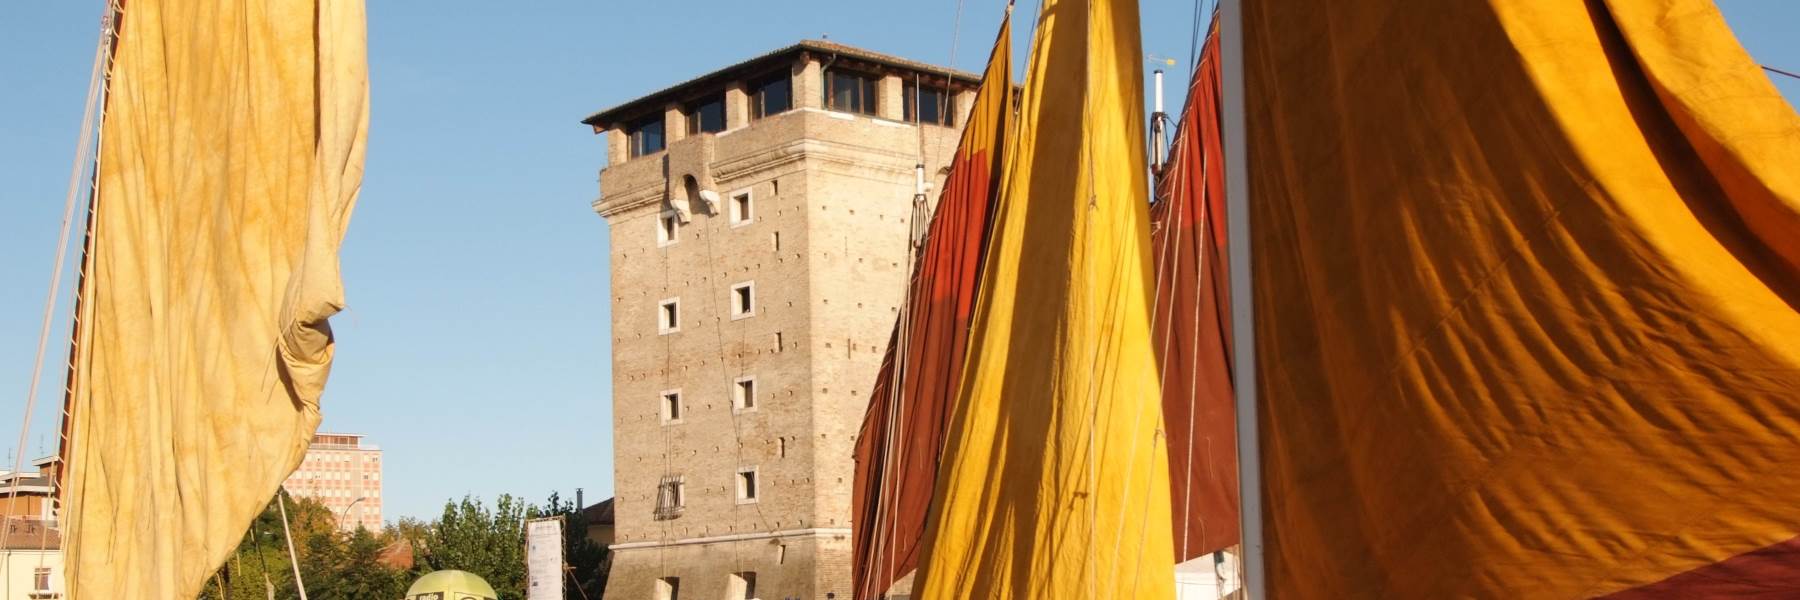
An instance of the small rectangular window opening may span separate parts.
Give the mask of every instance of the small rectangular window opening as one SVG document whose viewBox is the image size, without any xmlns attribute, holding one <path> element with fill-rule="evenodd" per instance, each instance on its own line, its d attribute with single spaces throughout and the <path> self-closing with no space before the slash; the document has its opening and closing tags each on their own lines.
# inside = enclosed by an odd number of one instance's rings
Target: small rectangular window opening
<svg viewBox="0 0 1800 600">
<path fill-rule="evenodd" d="M 653 514 L 654 520 L 666 520 L 679 518 L 685 506 L 685 482 L 683 477 L 678 475 L 664 475 L 658 485 L 657 494 L 657 504 Z"/>
<path fill-rule="evenodd" d="M 733 391 L 734 409 L 741 411 L 755 410 L 757 408 L 756 383 L 754 377 L 743 377 L 736 380 Z"/>
<path fill-rule="evenodd" d="M 756 600 L 756 573 L 751 572 L 732 573 L 728 598 L 750 600 Z"/>
<path fill-rule="evenodd" d="M 756 468 L 743 468 L 738 471 L 737 482 L 737 499 L 739 503 L 752 503 L 758 500 L 758 476 Z"/>
<path fill-rule="evenodd" d="M 752 282 L 746 282 L 732 286 L 731 299 L 732 319 L 738 319 L 754 316 L 755 312 L 754 286 Z"/>
<path fill-rule="evenodd" d="M 680 318 L 679 299 L 671 299 L 662 300 L 659 305 L 658 317 L 659 321 L 659 334 L 667 334 L 679 331 L 680 327 Z"/>
<path fill-rule="evenodd" d="M 730 206 L 730 222 L 735 226 L 747 225 L 753 221 L 753 203 L 751 193 L 747 191 L 733 194 Z"/>
<path fill-rule="evenodd" d="M 659 248 L 677 243 L 679 239 L 680 222 L 678 217 L 673 211 L 663 213 L 659 216 L 657 239 Z"/>
<path fill-rule="evenodd" d="M 781 237 L 779 231 L 771 232 L 771 242 L 774 251 L 779 252 L 781 249 Z"/>
<path fill-rule="evenodd" d="M 681 422 L 683 414 L 682 398 L 680 390 L 670 390 L 662 393 L 662 420 L 665 424 Z"/>
<path fill-rule="evenodd" d="M 657 586 L 656 596 L 658 600 L 679 600 L 680 596 L 680 578 L 676 577 L 663 577 L 658 579 Z"/>
</svg>

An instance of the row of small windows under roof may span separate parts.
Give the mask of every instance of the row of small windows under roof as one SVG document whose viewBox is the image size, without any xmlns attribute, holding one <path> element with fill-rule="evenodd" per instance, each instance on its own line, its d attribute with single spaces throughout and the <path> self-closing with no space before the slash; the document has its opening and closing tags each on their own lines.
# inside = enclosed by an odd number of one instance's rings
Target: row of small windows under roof
<svg viewBox="0 0 1800 600">
<path fill-rule="evenodd" d="M 823 101 L 828 110 L 875 115 L 878 109 L 877 77 L 871 74 L 843 69 L 834 69 L 826 71 Z M 902 91 L 904 121 L 954 126 L 954 119 L 950 95 L 945 88 L 906 82 Z M 754 82 L 749 88 L 750 118 L 756 120 L 793 109 L 792 79 L 784 75 L 777 75 Z M 684 106 L 688 135 L 721 132 L 727 127 L 723 95 L 714 95 Z M 665 123 L 661 117 L 649 117 L 628 128 L 630 156 L 634 158 L 663 150 L 666 146 Z"/>
<path fill-rule="evenodd" d="M 824 105 L 830 110 L 871 115 L 878 114 L 879 96 L 877 89 L 878 76 L 854 70 L 832 69 L 825 74 Z M 902 99 L 902 119 L 907 122 L 925 123 L 946 126 L 954 126 L 954 120 L 950 94 L 944 87 L 921 85 L 915 81 L 903 82 Z"/>
<path fill-rule="evenodd" d="M 749 88 L 750 119 L 755 120 L 792 110 L 792 79 L 784 74 L 778 74 L 753 82 Z M 684 106 L 688 135 L 719 132 L 727 128 L 723 94 L 711 96 Z M 663 150 L 666 146 L 665 123 L 659 115 L 644 119 L 628 128 L 630 156 L 634 158 Z"/>
</svg>

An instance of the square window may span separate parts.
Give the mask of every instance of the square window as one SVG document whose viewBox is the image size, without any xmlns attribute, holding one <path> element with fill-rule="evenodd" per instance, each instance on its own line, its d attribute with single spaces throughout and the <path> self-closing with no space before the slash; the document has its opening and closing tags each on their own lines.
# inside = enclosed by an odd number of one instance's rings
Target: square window
<svg viewBox="0 0 1800 600">
<path fill-rule="evenodd" d="M 733 390 L 733 403 L 734 411 L 740 412 L 757 410 L 757 396 L 756 381 L 754 377 L 747 376 L 737 378 L 734 383 Z"/>
<path fill-rule="evenodd" d="M 792 78 L 783 71 L 750 84 L 750 110 L 752 119 L 760 119 L 791 110 L 792 106 Z"/>
<path fill-rule="evenodd" d="M 659 304 L 658 317 L 659 334 L 670 334 L 680 331 L 680 311 L 678 298 L 663 299 Z"/>
<path fill-rule="evenodd" d="M 659 600 L 679 600 L 680 596 L 680 578 L 676 577 L 662 577 L 657 580 L 657 585 L 656 598 Z"/>
<path fill-rule="evenodd" d="M 877 111 L 876 77 L 869 74 L 841 69 L 831 69 L 826 72 L 824 78 L 824 103 L 829 110 L 875 115 Z"/>
<path fill-rule="evenodd" d="M 663 118 L 659 115 L 638 122 L 628 128 L 630 158 L 635 158 L 663 150 L 665 145 Z"/>
<path fill-rule="evenodd" d="M 954 111 L 951 105 L 951 97 L 945 89 L 928 85 L 922 86 L 909 82 L 904 84 L 903 91 L 904 121 L 947 126 L 953 125 L 954 119 L 953 115 Z"/>
<path fill-rule="evenodd" d="M 656 520 L 666 520 L 679 518 L 685 506 L 685 482 L 684 477 L 677 475 L 665 475 L 659 483 L 657 493 L 657 504 L 652 517 Z"/>
<path fill-rule="evenodd" d="M 733 320 L 751 317 L 755 315 L 755 298 L 753 282 L 745 282 L 732 285 L 731 290 L 731 315 Z"/>
<path fill-rule="evenodd" d="M 756 600 L 756 572 L 738 572 L 731 575 L 727 597 L 731 599 Z"/>
<path fill-rule="evenodd" d="M 729 207 L 730 224 L 734 227 L 748 225 L 753 222 L 753 200 L 752 193 L 748 190 L 734 192 L 730 195 L 731 201 Z"/>
<path fill-rule="evenodd" d="M 758 473 L 756 467 L 747 467 L 738 469 L 737 476 L 737 500 L 738 504 L 754 503 L 759 500 Z"/>
<path fill-rule="evenodd" d="M 666 390 L 660 393 L 661 401 L 661 416 L 663 424 L 677 424 L 682 422 L 683 410 L 682 394 L 680 390 Z"/>
<path fill-rule="evenodd" d="M 679 242 L 679 235 L 681 224 L 677 214 L 672 211 L 664 211 L 659 216 L 657 223 L 657 247 L 666 247 Z"/>
<path fill-rule="evenodd" d="M 686 116 L 688 135 L 697 135 L 701 133 L 715 133 L 725 130 L 726 124 L 723 96 L 714 96 L 691 104 L 686 109 Z"/>
</svg>

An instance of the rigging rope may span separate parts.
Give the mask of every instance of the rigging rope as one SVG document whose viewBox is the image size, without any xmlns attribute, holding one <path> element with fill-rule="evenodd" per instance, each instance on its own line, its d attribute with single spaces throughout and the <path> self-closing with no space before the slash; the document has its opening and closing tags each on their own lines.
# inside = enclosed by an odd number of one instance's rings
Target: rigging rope
<svg viewBox="0 0 1800 600">
<path fill-rule="evenodd" d="M 103 82 L 111 57 L 110 48 L 116 34 L 117 0 L 108 3 L 102 14 L 101 34 L 96 44 L 75 156 L 68 183 L 62 220 L 51 279 L 46 297 L 39 337 L 28 387 L 24 414 L 11 477 L 5 521 L 13 519 L 35 405 L 62 275 L 64 270 L 81 175 L 87 171 L 95 144 L 93 135 L 98 117 L 96 109 L 102 96 Z M 58 478 L 49 478 L 49 484 L 53 489 Z"/>
<path fill-rule="evenodd" d="M 730 414 L 734 439 L 734 456 L 740 469 L 744 466 L 744 459 L 740 417 L 735 393 L 732 367 L 727 364 L 729 357 L 724 344 L 724 328 L 727 321 L 718 310 L 718 294 L 710 293 L 712 286 L 707 286 L 709 309 L 714 320 L 715 341 L 720 362 L 719 371 L 724 381 L 725 401 Z M 768 527 L 769 523 L 761 508 L 760 495 L 767 486 L 761 477 L 760 465 L 756 465 L 754 482 L 757 501 L 752 504 L 760 527 Z M 706 231 L 707 269 L 718 264 L 711 239 L 717 231 Z M 742 570 L 742 544 L 731 544 L 734 568 Z M 731 510 L 734 528 L 739 520 L 739 510 L 743 504 L 734 498 Z M 738 471 L 733 471 L 731 485 L 726 486 L 728 494 L 730 488 L 738 484 L 737 478 L 741 476 Z M 706 220 L 710 223 L 718 218 L 716 205 Z M 757 305 L 753 297 L 748 307 L 753 315 Z M 736 368 L 737 376 L 742 376 L 743 371 L 741 361 Z M 723 291 L 727 296 L 733 292 L 727 282 Z M 743 329 L 739 328 L 740 344 L 743 340 Z M 721 275 L 729 277 L 729 267 Z M 745 214 L 743 218 L 754 218 L 753 214 Z"/>
<path fill-rule="evenodd" d="M 1762 65 L 1761 68 L 1767 71 L 1781 75 L 1798 80 L 1800 80 L 1800 74 L 1798 74 L 1766 65 Z"/>
<path fill-rule="evenodd" d="M 891 377 L 889 383 L 879 484 L 875 491 L 875 522 L 866 524 L 863 530 L 873 533 L 871 564 L 885 564 L 883 578 L 893 575 L 898 557 L 890 552 L 898 526 L 888 515 L 900 492 L 900 483 L 893 467 L 908 441 L 899 430 L 906 421 L 904 400 L 907 387 L 908 348 L 911 344 L 912 290 L 919 285 L 922 254 L 929 241 L 930 224 L 934 222 L 942 191 L 941 185 L 938 205 L 928 206 L 923 190 L 915 189 L 907 242 L 907 285 L 903 288 L 897 319 Z M 954 118 L 946 118 L 954 88 L 957 52 L 960 40 L 960 25 L 965 0 L 958 0 L 954 18 L 944 88 L 937 101 L 939 120 L 954 123 Z M 923 83 L 915 72 L 912 120 L 918 136 L 918 177 L 928 177 L 923 171 L 929 163 L 921 110 Z M 940 136 L 936 154 L 942 157 L 944 146 L 961 136 Z M 1010 18 L 1013 2 L 1009 0 L 1005 14 Z M 953 159 L 944 168 L 953 168 Z M 964 117 L 963 128 L 969 126 Z M 933 174 L 926 181 L 937 179 Z"/>
</svg>

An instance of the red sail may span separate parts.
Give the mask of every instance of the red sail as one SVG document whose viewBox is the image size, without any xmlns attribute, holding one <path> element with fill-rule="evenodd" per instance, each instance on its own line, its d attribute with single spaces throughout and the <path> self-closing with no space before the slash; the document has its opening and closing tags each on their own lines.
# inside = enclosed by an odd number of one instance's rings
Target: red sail
<svg viewBox="0 0 1800 600">
<path fill-rule="evenodd" d="M 853 524 L 855 599 L 876 598 L 917 565 L 919 544 L 935 483 L 944 433 L 959 381 L 997 181 L 998 168 L 1011 118 L 1010 18 L 1002 26 L 973 107 L 970 113 L 915 267 L 907 301 L 876 382 L 856 446 L 856 467 L 853 491 Z"/>
<path fill-rule="evenodd" d="M 1223 150 L 1220 129 L 1220 92 L 1219 41 L 1216 28 L 1209 33 L 1195 70 L 1189 95 L 1171 150 L 1171 158 L 1157 180 L 1157 200 L 1151 211 L 1156 274 L 1155 343 L 1161 363 L 1165 421 L 1171 470 L 1172 518 L 1177 562 L 1235 545 L 1239 539 L 1235 434 L 1230 364 L 1229 298 L 1226 256 Z"/>
</svg>

